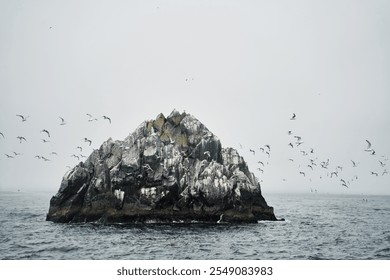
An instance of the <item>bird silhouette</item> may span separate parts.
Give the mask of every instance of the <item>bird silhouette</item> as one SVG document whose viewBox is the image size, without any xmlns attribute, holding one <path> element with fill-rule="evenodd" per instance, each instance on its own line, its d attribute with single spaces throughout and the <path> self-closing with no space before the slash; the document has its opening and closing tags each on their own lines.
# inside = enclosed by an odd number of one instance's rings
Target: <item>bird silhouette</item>
<svg viewBox="0 0 390 280">
<path fill-rule="evenodd" d="M 48 130 L 44 129 L 40 132 L 42 133 L 42 132 L 47 134 L 50 139 L 50 134 Z"/>
<path fill-rule="evenodd" d="M 293 115 L 290 119 L 291 120 L 295 120 L 296 118 L 296 114 L 294 112 Z"/>
<path fill-rule="evenodd" d="M 26 119 L 30 117 L 29 116 L 25 116 L 18 114 L 20 115 L 15 115 L 21 118 L 22 122 L 24 122 L 28 120 Z"/>
<path fill-rule="evenodd" d="M 110 118 L 106 116 L 101 116 L 106 120 L 108 120 L 111 125 L 111 118 Z"/>
<path fill-rule="evenodd" d="M 0 134 L 5 140 L 5 137 L 3 133 L 1 131 Z"/>
<path fill-rule="evenodd" d="M 26 138 L 22 136 L 17 136 L 17 137 L 19 140 L 21 144 L 23 139 L 25 141 L 27 142 Z"/>
<path fill-rule="evenodd" d="M 91 144 L 92 142 L 90 139 L 86 138 L 84 138 L 84 142 L 88 142 L 90 147 Z"/>
<path fill-rule="evenodd" d="M 60 125 L 66 125 L 65 119 L 60 116 L 58 117 L 62 120 L 61 121 Z"/>
<path fill-rule="evenodd" d="M 8 158 L 13 158 L 15 157 L 7 154 L 4 155 Z"/>
</svg>

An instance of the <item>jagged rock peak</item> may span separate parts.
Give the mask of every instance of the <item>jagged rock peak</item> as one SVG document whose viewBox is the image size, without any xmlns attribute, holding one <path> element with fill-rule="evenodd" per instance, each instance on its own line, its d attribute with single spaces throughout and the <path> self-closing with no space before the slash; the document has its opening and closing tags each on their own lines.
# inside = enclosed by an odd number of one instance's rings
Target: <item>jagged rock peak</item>
<svg viewBox="0 0 390 280">
<path fill-rule="evenodd" d="M 58 222 L 71 222 L 91 221 L 112 222 L 179 221 L 188 222 L 194 220 L 212 222 L 221 221 L 221 216 L 225 222 L 254 222 L 260 219 L 276 220 L 272 207 L 268 206 L 261 193 L 260 184 L 243 159 L 234 148 L 222 148 L 220 140 L 192 115 L 173 110 L 167 118 L 161 113 L 153 120 L 145 121 L 132 133 L 122 141 L 114 141 L 110 138 L 102 144 L 100 148 L 92 153 L 84 163 L 80 163 L 64 175 L 59 191 L 51 200 L 47 219 Z"/>
</svg>

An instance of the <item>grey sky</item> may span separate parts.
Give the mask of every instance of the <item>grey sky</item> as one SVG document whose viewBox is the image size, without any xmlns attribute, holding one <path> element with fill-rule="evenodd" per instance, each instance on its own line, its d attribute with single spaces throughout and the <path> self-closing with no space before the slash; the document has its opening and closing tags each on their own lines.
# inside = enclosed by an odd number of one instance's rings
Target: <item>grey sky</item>
<svg viewBox="0 0 390 280">
<path fill-rule="evenodd" d="M 0 130 L 6 137 L 0 137 L 0 189 L 44 189 L 56 192 L 68 165 L 73 167 L 78 162 L 69 155 L 78 154 L 77 145 L 84 148 L 82 154 L 87 155 L 109 137 L 122 140 L 143 121 L 154 118 L 161 112 L 167 115 L 175 108 L 195 116 L 220 138 L 222 145 L 235 147 L 247 160 L 250 168 L 262 181 L 263 192 L 309 192 L 311 188 L 323 193 L 390 194 L 390 175 L 381 173 L 386 169 L 390 172 L 390 136 L 390 36 L 390 3 L 386 1 L 52 1 L 0 1 Z M 319 164 L 330 158 L 328 173 L 333 172 L 338 164 L 344 168 L 337 178 L 330 179 Z M 303 145 L 293 149 L 288 146 L 294 135 L 302 136 Z M 377 154 L 372 156 L 365 152 L 366 139 L 370 140 Z M 35 155 L 48 155 L 55 150 L 59 156 L 50 155 L 50 163 L 35 159 Z M 52 133 L 51 143 L 43 144 L 44 128 Z M 258 149 L 267 144 L 271 146 L 270 159 Z M 346 188 L 341 186 L 340 178 L 350 182 L 355 174 L 359 177 Z M 313 171 L 308 167 L 309 159 L 316 159 L 317 166 Z M 264 162 L 264 175 L 257 170 L 259 159 Z M 99 121 L 89 123 L 86 113 L 94 115 Z M 4 154 L 12 155 L 14 151 L 23 154 L 9 160 Z M 309 151 L 314 148 L 314 153 L 303 157 L 299 150 Z M 94 141 L 90 147 L 82 141 L 85 136 Z M 104 115 L 112 117 L 112 125 L 100 118 Z M 20 144 L 16 136 L 25 136 L 28 142 Z M 30 115 L 25 123 L 15 114 Z M 68 125 L 60 126 L 59 116 L 64 117 Z M 353 169 L 351 159 L 360 164 Z M 379 159 L 388 165 L 380 167 Z M 297 120 L 289 120 L 294 112 Z M 253 156 L 249 149 L 257 150 Z M 292 129 L 293 135 L 286 134 Z"/>
</svg>

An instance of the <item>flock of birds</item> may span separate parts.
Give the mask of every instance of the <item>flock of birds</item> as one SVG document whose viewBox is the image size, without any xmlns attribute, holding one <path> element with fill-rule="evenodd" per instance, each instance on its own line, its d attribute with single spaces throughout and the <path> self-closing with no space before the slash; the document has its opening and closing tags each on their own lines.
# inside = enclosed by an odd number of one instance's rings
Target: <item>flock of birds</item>
<svg viewBox="0 0 390 280">
<path fill-rule="evenodd" d="M 40 132 L 42 136 L 41 140 L 43 144 L 51 143 L 51 132 L 47 129 L 43 128 Z M 82 154 L 83 148 L 81 144 L 76 147 L 77 153 L 72 154 L 69 156 L 78 160 L 82 159 L 87 157 Z M 34 158 L 45 161 L 52 161 L 49 157 L 54 156 L 58 156 L 58 152 L 52 151 L 49 156 L 39 155 L 35 155 Z M 24 155 L 21 153 L 16 151 L 12 151 L 12 152 L 4 154 L 7 159 L 16 159 L 14 158 Z M 29 141 L 25 136 L 19 135 L 14 139 L 18 139 L 19 144 L 27 143 Z M 30 117 L 25 115 L 17 114 L 16 117 L 20 118 L 20 122 L 27 122 Z M 95 122 L 99 120 L 99 119 L 92 116 L 91 114 L 87 113 L 86 116 L 88 117 L 87 122 Z M 63 117 L 59 116 L 59 121 L 58 125 L 63 126 L 68 125 L 66 121 Z M 80 140 L 89 145 L 87 146 L 91 146 L 92 142 L 89 138 L 85 137 Z M 100 118 L 106 121 L 111 125 L 111 118 L 105 115 Z M 4 132 L 0 131 L 0 139 L 5 140 L 6 136 Z M 70 168 L 69 166 L 66 167 Z"/>
<path fill-rule="evenodd" d="M 327 177 L 331 179 L 338 179 L 341 187 L 349 188 L 353 182 L 359 179 L 356 173 L 352 177 L 346 178 L 347 174 L 343 174 L 343 170 L 348 167 L 331 163 L 329 159 L 319 160 L 313 148 L 305 148 L 305 143 L 302 136 L 296 135 L 290 130 L 286 132 L 290 138 L 286 145 L 300 155 L 300 159 L 292 157 L 287 158 L 291 165 L 297 162 L 297 175 L 307 179 L 311 182 L 315 175 L 322 179 Z M 378 158 L 372 144 L 369 140 L 365 140 L 367 145 L 364 151 L 368 155 L 377 159 L 378 169 L 370 171 L 372 176 L 383 176 L 388 175 L 387 166 L 388 157 L 382 156 Z M 257 171 L 262 174 L 258 177 L 262 177 L 271 157 L 271 145 L 267 144 L 257 149 L 249 148 L 249 153 L 255 156 L 265 157 L 265 159 L 257 160 Z M 87 156 L 82 154 L 84 148 L 82 144 L 92 146 L 92 140 L 86 137 L 80 139 L 80 144 L 73 151 L 78 151 L 68 156 L 79 161 Z M 43 144 L 50 143 L 52 135 L 48 129 L 43 128 L 40 132 L 42 136 L 41 140 Z M 98 119 L 87 112 L 88 122 L 96 122 L 102 119 L 111 125 L 111 118 L 104 115 Z M 58 156 L 58 152 L 52 151 L 48 156 L 40 155 L 35 155 L 34 158 L 45 161 L 51 161 L 53 157 Z M 23 155 L 22 153 L 15 151 L 3 154 L 8 159 L 14 159 Z M 29 141 L 25 136 L 19 135 L 14 139 L 21 145 Z M 360 163 L 353 159 L 350 159 L 350 169 L 356 169 Z M 15 116 L 22 122 L 28 122 L 30 116 L 25 116 L 19 114 Z M 64 126 L 68 124 L 63 117 L 59 116 L 59 126 Z M 7 135 L 2 130 L 0 133 L 0 141 L 6 139 Z M 297 117 L 295 113 L 290 118 L 291 121 L 296 121 Z M 317 192 L 316 189 L 311 188 L 310 192 Z M 244 148 L 240 143 L 240 149 Z M 282 181 L 288 181 L 284 177 Z M 322 172 L 313 172 L 319 170 Z"/>
<path fill-rule="evenodd" d="M 297 176 L 301 176 L 310 182 L 315 179 L 323 179 L 328 178 L 334 180 L 338 180 L 340 185 L 345 188 L 350 188 L 351 185 L 359 179 L 358 172 L 355 172 L 360 163 L 351 158 L 349 166 L 344 166 L 331 162 L 329 158 L 320 160 L 312 147 L 307 148 L 305 142 L 303 141 L 303 137 L 294 134 L 292 130 L 288 130 L 287 134 L 290 138 L 286 144 L 292 152 L 293 151 L 301 157 L 291 157 L 287 159 L 294 167 L 294 162 L 296 168 Z M 370 140 L 365 140 L 366 148 L 362 150 L 377 162 L 376 166 L 371 167 L 376 170 L 370 170 L 368 174 L 374 176 L 383 176 L 388 175 L 387 166 L 386 162 L 390 159 L 384 155 L 378 157 Z M 257 171 L 260 175 L 259 178 L 263 177 L 264 172 L 271 156 L 271 146 L 267 144 L 257 149 L 251 148 L 247 150 L 250 154 L 258 156 L 256 160 L 257 165 Z M 289 121 L 297 121 L 297 116 L 294 112 Z M 313 192 L 317 192 L 318 191 L 311 186 L 310 191 Z M 354 172 L 344 172 L 346 168 Z M 239 143 L 240 149 L 244 148 L 242 144 Z M 287 181 L 287 179 L 283 177 L 282 181 Z"/>
</svg>

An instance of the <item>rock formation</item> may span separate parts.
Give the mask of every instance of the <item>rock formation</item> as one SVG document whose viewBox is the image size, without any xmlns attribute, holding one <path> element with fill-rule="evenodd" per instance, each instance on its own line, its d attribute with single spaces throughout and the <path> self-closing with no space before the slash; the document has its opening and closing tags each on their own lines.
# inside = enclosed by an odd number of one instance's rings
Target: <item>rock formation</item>
<svg viewBox="0 0 390 280">
<path fill-rule="evenodd" d="M 85 162 L 81 162 L 64 175 L 59 191 L 51 200 L 47 220 L 57 222 L 91 222 L 114 223 L 152 222 L 191 222 L 195 221 L 210 222 L 256 222 L 260 220 L 276 220 L 272 207 L 268 206 L 261 193 L 260 185 L 254 174 L 250 172 L 246 163 L 234 148 L 222 148 L 220 140 L 192 115 L 174 110 L 167 118 L 160 113 L 155 120 L 145 121 L 123 141 L 114 141 L 110 138 L 91 154 Z"/>
</svg>

